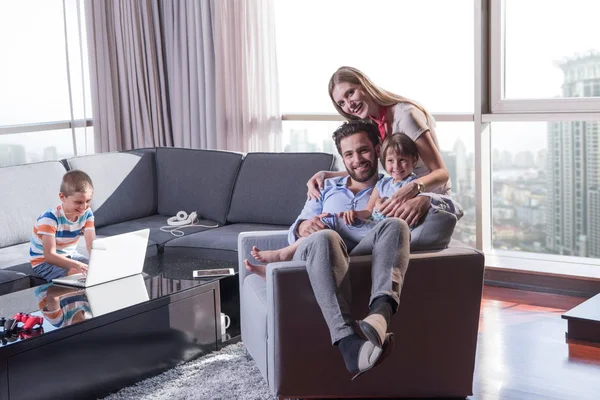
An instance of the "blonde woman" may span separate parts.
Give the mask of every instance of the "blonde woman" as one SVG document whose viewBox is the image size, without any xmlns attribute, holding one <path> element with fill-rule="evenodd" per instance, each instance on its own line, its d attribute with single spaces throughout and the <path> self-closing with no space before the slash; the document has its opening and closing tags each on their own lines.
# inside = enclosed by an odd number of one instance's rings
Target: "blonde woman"
<svg viewBox="0 0 600 400">
<path fill-rule="evenodd" d="M 413 169 L 418 179 L 398 189 L 389 199 L 384 202 L 380 210 L 383 215 L 399 217 L 405 220 L 409 226 L 414 226 L 427 212 L 430 206 L 430 197 L 417 195 L 426 191 L 450 196 L 449 174 L 439 152 L 434 120 L 424 108 L 415 102 L 402 96 L 387 91 L 377 86 L 363 72 L 351 67 L 341 67 L 332 76 L 329 83 L 329 95 L 337 111 L 348 120 L 369 119 L 377 124 L 382 139 L 394 132 L 405 132 L 415 143 L 419 153 L 419 160 Z M 309 199 L 319 199 L 324 179 L 333 177 L 347 175 L 345 171 L 336 172 L 320 171 L 307 182 Z"/>
</svg>

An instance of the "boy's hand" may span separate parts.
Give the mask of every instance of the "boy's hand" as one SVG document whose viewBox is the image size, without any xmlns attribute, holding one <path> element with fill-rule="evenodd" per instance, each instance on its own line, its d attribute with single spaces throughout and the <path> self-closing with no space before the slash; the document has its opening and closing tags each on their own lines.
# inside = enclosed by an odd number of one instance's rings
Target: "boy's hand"
<svg viewBox="0 0 600 400">
<path fill-rule="evenodd" d="M 83 263 L 79 262 L 78 261 L 77 270 L 85 276 L 86 274 L 87 276 L 88 267 L 89 266 Z"/>
<path fill-rule="evenodd" d="M 338 215 L 339 218 L 343 218 L 345 223 L 348 225 L 352 225 L 357 217 L 357 212 L 354 210 L 350 210 L 345 212 L 340 212 Z"/>
</svg>

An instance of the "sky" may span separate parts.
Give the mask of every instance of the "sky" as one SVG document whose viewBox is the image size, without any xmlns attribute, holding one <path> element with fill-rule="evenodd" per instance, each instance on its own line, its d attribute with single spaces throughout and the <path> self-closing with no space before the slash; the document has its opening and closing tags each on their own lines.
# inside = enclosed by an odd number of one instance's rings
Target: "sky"
<svg viewBox="0 0 600 400">
<path fill-rule="evenodd" d="M 349 65 L 361 69 L 379 86 L 418 101 L 433 113 L 472 113 L 474 85 L 473 0 L 305 0 L 301 1 L 275 1 L 276 32 L 281 108 L 282 113 L 336 113 L 327 95 L 327 81 L 338 66 Z M 32 0 L 24 1 L 0 0 L 0 52 L 7 61 L 0 63 L 0 125 L 5 125 L 70 119 L 62 6 L 62 0 Z M 600 26 L 597 22 L 600 9 L 600 0 L 506 0 L 506 94 L 508 98 L 553 97 L 561 94 L 562 73 L 555 62 L 592 49 L 600 50 Z M 80 62 L 76 0 L 66 0 L 70 60 L 75 118 L 90 117 L 89 87 L 84 93 L 82 81 L 88 81 L 87 57 L 83 57 L 83 69 Z M 529 150 L 534 152 L 545 146 L 546 124 L 542 122 L 524 123 L 495 123 L 492 127 L 493 147 L 512 151 Z M 28 148 L 41 148 L 52 145 L 69 150 L 72 146 L 64 137 L 71 136 L 67 131 L 50 134 L 40 133 L 22 136 L 0 136 L 0 143 L 28 141 Z M 443 148 L 450 148 L 459 136 L 469 150 L 473 148 L 473 123 L 439 123 L 437 133 Z M 86 55 L 85 41 L 81 44 Z"/>
</svg>

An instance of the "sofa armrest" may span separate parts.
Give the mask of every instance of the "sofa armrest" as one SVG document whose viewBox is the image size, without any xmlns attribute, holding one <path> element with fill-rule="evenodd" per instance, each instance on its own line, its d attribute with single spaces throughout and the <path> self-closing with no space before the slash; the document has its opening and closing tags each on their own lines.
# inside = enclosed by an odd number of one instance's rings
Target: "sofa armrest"
<svg viewBox="0 0 600 400">
<path fill-rule="evenodd" d="M 290 341 L 298 340 L 302 342 L 307 339 L 302 337 L 302 333 L 307 331 L 307 327 L 322 327 L 325 323 L 315 298 L 306 268 L 306 261 L 288 261 L 268 264 L 266 274 L 266 300 L 267 322 L 267 357 L 268 383 L 273 393 L 279 393 L 281 384 L 282 359 L 279 355 L 281 347 L 290 345 Z M 323 342 L 326 347 L 329 341 L 326 337 Z M 290 316 L 294 316 L 290 321 Z"/>
<path fill-rule="evenodd" d="M 281 248 L 288 245 L 287 236 L 288 230 L 282 230 L 280 231 L 259 231 L 243 232 L 238 235 L 238 266 L 240 289 L 245 277 L 251 273 L 247 271 L 243 263 L 244 259 L 253 260 L 250 252 L 253 246 L 256 246 L 262 250 L 272 250 Z"/>
<path fill-rule="evenodd" d="M 465 397 L 472 393 L 472 385 L 484 268 L 483 256 L 473 249 L 456 247 L 432 252 L 412 254 L 402 291 L 399 310 L 392 320 L 389 330 L 397 335 L 396 350 L 378 373 L 381 379 L 392 382 L 396 379 L 403 382 L 396 388 L 373 392 L 373 386 L 366 385 L 359 393 L 367 397 L 378 397 L 392 393 L 398 397 L 441 397 L 446 394 L 452 397 Z M 269 263 L 266 272 L 266 313 L 267 329 L 266 367 L 270 389 L 279 397 L 305 397 L 317 393 L 338 394 L 343 397 L 358 394 L 357 388 L 348 387 L 348 375 L 336 346 L 332 346 L 329 331 L 313 292 L 311 283 L 303 261 Z M 354 319 L 361 319 L 367 314 L 370 295 L 372 255 L 351 257 L 349 274 L 352 288 L 351 312 Z M 418 379 L 433 370 L 429 378 L 438 380 L 435 386 L 424 386 Z M 318 367 L 306 368 L 307 364 Z"/>
</svg>

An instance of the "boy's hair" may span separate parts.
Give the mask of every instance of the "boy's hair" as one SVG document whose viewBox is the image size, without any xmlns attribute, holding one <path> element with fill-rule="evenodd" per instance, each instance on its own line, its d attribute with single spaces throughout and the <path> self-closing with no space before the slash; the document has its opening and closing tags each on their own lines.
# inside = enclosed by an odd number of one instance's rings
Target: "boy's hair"
<svg viewBox="0 0 600 400">
<path fill-rule="evenodd" d="M 417 147 L 414 141 L 404 133 L 400 132 L 387 136 L 383 142 L 380 154 L 380 161 L 385 168 L 385 162 L 388 151 L 391 150 L 399 154 L 406 156 L 410 156 L 414 157 L 418 160 L 419 155 Z"/>
<path fill-rule="evenodd" d="M 336 129 L 332 136 L 339 154 L 341 155 L 340 141 L 344 138 L 360 132 L 365 132 L 375 148 L 380 142 L 380 138 L 377 126 L 373 123 L 367 120 L 352 120 L 342 124 L 341 126 Z"/>
<path fill-rule="evenodd" d="M 60 192 L 66 196 L 70 196 L 76 193 L 81 192 L 85 192 L 90 189 L 93 189 L 93 184 L 91 179 L 88 174 L 80 170 L 71 170 L 64 174 L 60 188 Z"/>
</svg>

